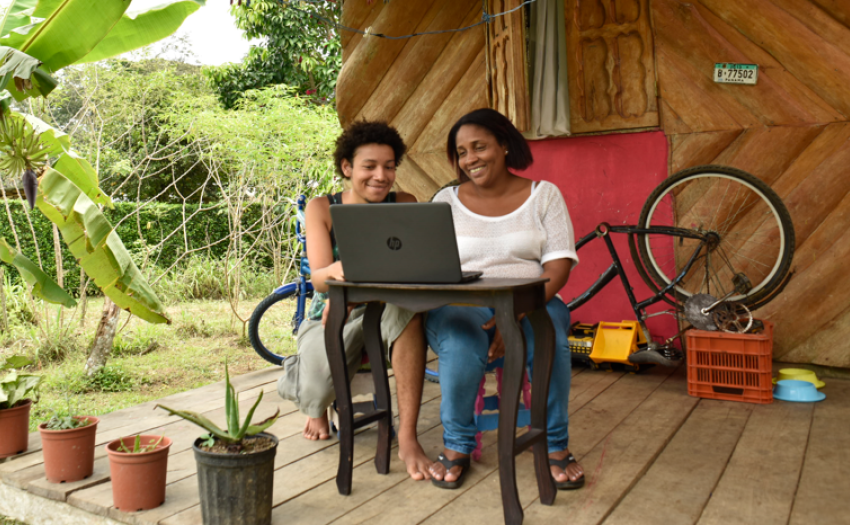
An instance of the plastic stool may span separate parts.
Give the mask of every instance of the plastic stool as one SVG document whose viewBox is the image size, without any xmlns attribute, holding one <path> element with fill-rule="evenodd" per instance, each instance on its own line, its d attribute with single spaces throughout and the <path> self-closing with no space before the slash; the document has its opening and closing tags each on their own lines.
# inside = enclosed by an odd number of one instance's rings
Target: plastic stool
<svg viewBox="0 0 850 525">
<path fill-rule="evenodd" d="M 485 396 L 486 373 L 481 381 L 475 405 L 475 413 L 474 418 L 477 429 L 476 440 L 477 445 L 471 456 L 473 460 L 479 461 L 482 453 L 482 432 L 498 429 L 499 414 L 498 414 L 501 392 L 504 357 L 487 364 L 486 372 L 495 371 L 497 383 L 497 394 L 489 396 Z M 530 426 L 531 386 L 528 377 L 528 373 L 526 369 L 523 374 L 522 397 L 517 416 L 517 427 Z M 484 414 L 485 411 L 494 413 Z"/>
</svg>

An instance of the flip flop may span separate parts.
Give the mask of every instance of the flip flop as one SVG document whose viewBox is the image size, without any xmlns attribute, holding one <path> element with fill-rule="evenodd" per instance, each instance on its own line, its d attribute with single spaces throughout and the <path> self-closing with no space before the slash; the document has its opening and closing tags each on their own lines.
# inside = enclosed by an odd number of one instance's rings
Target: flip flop
<svg viewBox="0 0 850 525">
<path fill-rule="evenodd" d="M 570 480 L 569 478 L 565 481 L 558 481 L 553 479 L 558 490 L 574 490 L 583 487 L 585 483 L 585 477 L 582 473 L 581 477 L 574 481 Z M 576 463 L 576 459 L 571 452 L 570 454 L 561 460 L 549 459 L 550 466 L 556 466 L 562 469 L 566 470 L 567 466 L 572 463 Z"/>
<path fill-rule="evenodd" d="M 463 467 L 458 477 L 455 481 L 438 480 L 432 477 L 431 481 L 435 486 L 446 489 L 456 489 L 462 486 L 467 471 L 470 467 L 470 457 L 468 456 L 462 457 L 455 460 L 450 460 L 442 453 L 437 457 L 437 462 L 441 463 L 446 469 L 447 474 L 452 467 L 458 466 Z"/>
</svg>

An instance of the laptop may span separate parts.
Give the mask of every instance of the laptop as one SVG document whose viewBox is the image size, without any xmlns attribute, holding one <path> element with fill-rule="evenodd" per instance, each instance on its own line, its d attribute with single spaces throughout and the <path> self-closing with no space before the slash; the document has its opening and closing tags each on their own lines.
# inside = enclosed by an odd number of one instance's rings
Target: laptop
<svg viewBox="0 0 850 525">
<path fill-rule="evenodd" d="M 449 203 L 397 203 L 393 204 L 359 204 L 335 205 L 330 207 L 335 236 L 346 279 L 351 282 L 379 283 L 455 284 L 472 281 L 480 277 L 483 272 L 462 272 L 460 262 L 451 209 Z"/>
</svg>

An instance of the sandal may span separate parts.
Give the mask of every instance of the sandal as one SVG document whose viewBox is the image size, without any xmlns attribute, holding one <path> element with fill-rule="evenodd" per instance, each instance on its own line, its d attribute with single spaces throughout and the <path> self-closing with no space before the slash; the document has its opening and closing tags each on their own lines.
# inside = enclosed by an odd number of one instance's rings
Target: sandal
<svg viewBox="0 0 850 525">
<path fill-rule="evenodd" d="M 585 483 L 585 477 L 583 473 L 581 477 L 574 481 L 570 480 L 569 478 L 565 481 L 558 481 L 553 479 L 558 490 L 574 490 L 583 487 Z M 572 463 L 576 463 L 576 460 L 572 453 L 571 453 L 561 460 L 549 459 L 550 466 L 556 466 L 566 471 L 567 466 Z"/>
<path fill-rule="evenodd" d="M 438 480 L 435 478 L 430 479 L 435 486 L 446 489 L 456 489 L 462 486 L 466 473 L 470 466 L 470 457 L 468 456 L 462 457 L 455 460 L 450 460 L 442 453 L 437 457 L 437 462 L 441 463 L 446 469 L 447 474 L 452 467 L 458 466 L 463 467 L 458 477 L 455 481 Z"/>
</svg>

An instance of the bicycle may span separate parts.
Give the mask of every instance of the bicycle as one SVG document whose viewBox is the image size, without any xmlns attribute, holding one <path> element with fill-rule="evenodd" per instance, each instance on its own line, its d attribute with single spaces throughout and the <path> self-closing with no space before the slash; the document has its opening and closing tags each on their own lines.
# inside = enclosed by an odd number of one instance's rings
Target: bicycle
<svg viewBox="0 0 850 525">
<path fill-rule="evenodd" d="M 668 178 L 652 192 L 643 207 L 636 226 L 611 226 L 604 222 L 577 242 L 577 250 L 596 238 L 603 238 L 613 263 L 588 289 L 568 303 L 571 312 L 584 304 L 615 278 L 619 277 L 647 344 L 627 359 L 634 364 L 678 365 L 683 355 L 671 345 L 690 325 L 700 329 L 745 332 L 753 325 L 752 312 L 774 299 L 786 286 L 792 275 L 791 266 L 795 244 L 795 236 L 790 214 L 777 194 L 758 178 L 735 168 L 708 165 L 683 170 Z M 611 238 L 612 233 L 628 234 L 630 252 L 640 276 L 654 294 L 641 302 L 636 299 Z M 654 342 L 645 324 L 647 318 L 663 314 L 670 314 L 691 324 L 662 343 Z M 663 300 L 672 306 L 674 310 L 648 314 L 646 308 Z"/>
<path fill-rule="evenodd" d="M 646 347 L 634 354 L 635 364 L 677 364 L 682 354 L 670 345 L 682 332 L 662 343 L 654 343 L 644 321 L 652 315 L 667 314 L 709 328 L 717 323 L 733 327 L 739 324 L 742 310 L 752 319 L 751 313 L 777 296 L 788 283 L 795 244 L 794 230 L 790 214 L 776 193 L 756 177 L 735 168 L 708 165 L 683 170 L 668 178 L 653 190 L 642 209 L 636 226 L 613 226 L 603 223 L 576 243 L 577 251 L 594 239 L 604 239 L 613 263 L 591 287 L 568 303 L 569 309 L 574 310 L 589 300 L 614 279 L 619 277 L 647 342 Z M 296 234 L 302 247 L 298 281 L 280 287 L 258 305 L 249 321 L 249 338 L 256 352 L 269 362 L 279 365 L 283 359 L 262 342 L 261 320 L 271 306 L 291 298 L 296 299 L 292 333 L 297 335 L 297 328 L 304 316 L 306 301 L 313 293 L 305 251 L 306 241 L 300 227 L 304 220 L 303 211 L 306 199 L 302 196 L 297 201 Z M 641 302 L 636 299 L 617 252 L 610 238 L 611 233 L 628 234 L 630 251 L 640 276 L 655 294 Z M 664 300 L 673 307 L 672 311 L 647 314 L 645 308 Z M 427 368 L 426 379 L 438 382 L 438 371 Z"/>
<path fill-rule="evenodd" d="M 296 281 L 282 285 L 276 289 L 259 303 L 253 312 L 249 321 L 248 330 L 249 340 L 252 346 L 259 356 L 272 364 L 280 366 L 285 357 L 269 349 L 263 341 L 261 334 L 261 321 L 270 308 L 284 301 L 295 298 L 295 308 L 290 322 L 292 327 L 291 331 L 292 337 L 297 336 L 299 326 L 305 317 L 307 300 L 313 297 L 314 289 L 310 279 L 310 273 L 309 262 L 306 256 L 306 237 L 301 227 L 305 219 L 306 196 L 302 195 L 295 201 L 296 215 L 295 227 L 296 237 L 301 249 L 298 266 L 299 271 Z"/>
</svg>

